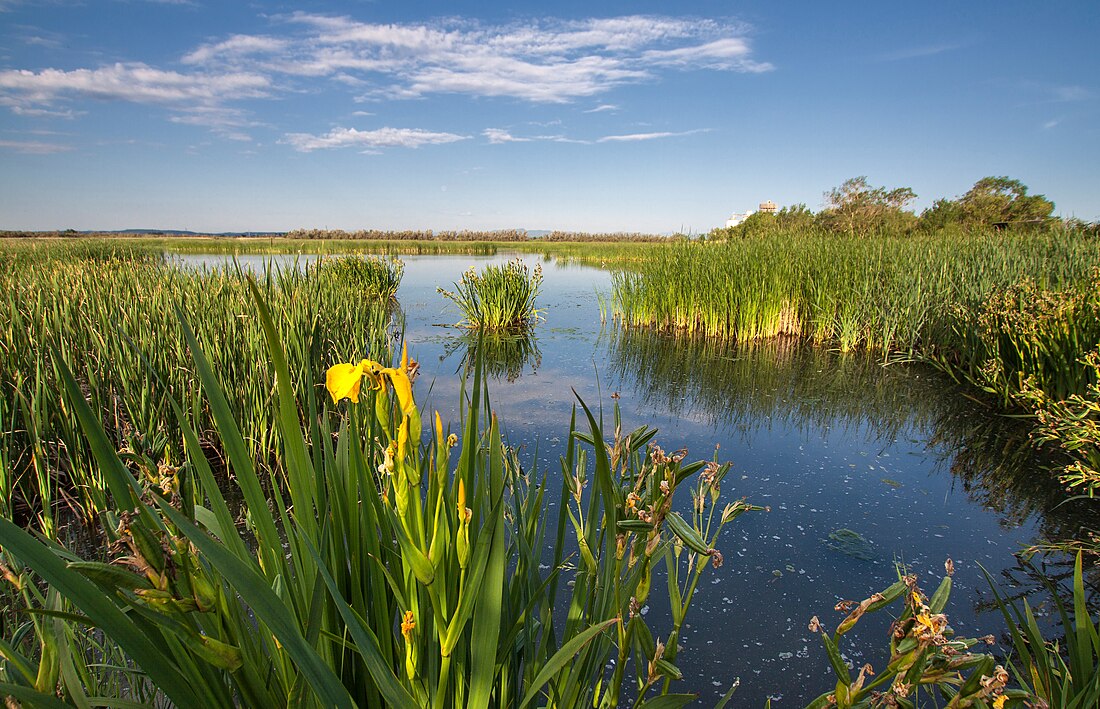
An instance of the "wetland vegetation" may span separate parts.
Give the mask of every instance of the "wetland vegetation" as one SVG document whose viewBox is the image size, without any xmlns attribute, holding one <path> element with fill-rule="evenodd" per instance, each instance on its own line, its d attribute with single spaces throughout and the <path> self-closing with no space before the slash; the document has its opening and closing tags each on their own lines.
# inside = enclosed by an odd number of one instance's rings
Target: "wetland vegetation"
<svg viewBox="0 0 1100 709">
<path fill-rule="evenodd" d="M 471 331 L 448 343 L 469 373 L 458 415 L 450 422 L 419 407 L 418 364 L 403 356 L 397 292 L 408 266 L 391 255 L 518 253 L 611 269 L 607 372 L 634 379 L 648 409 L 713 419 L 743 433 L 782 412 L 804 426 L 847 419 L 893 441 L 918 422 L 949 449 L 967 490 L 988 506 L 1046 515 L 1063 497 L 1020 439 L 881 382 L 881 367 L 928 366 L 947 373 L 990 412 L 1021 414 L 1043 440 L 1065 448 L 1062 480 L 1090 497 L 1097 489 L 1100 245 L 1083 230 L 949 230 L 885 236 L 810 227 L 653 243 L 378 241 L 208 240 L 8 241 L 0 257 L 0 280 L 7 295 L 0 318 L 0 544 L 8 610 L 0 620 L 2 690 L 29 706 L 117 703 L 468 706 L 681 706 L 695 696 L 677 688 L 694 647 L 684 638 L 700 580 L 734 559 L 729 535 L 764 504 L 735 498 L 729 464 L 662 451 L 650 426 L 626 424 L 616 402 L 608 420 L 578 400 L 557 458 L 548 465 L 509 445 L 486 379 L 513 381 L 544 356 L 531 332 L 542 275 L 522 263 L 487 264 L 449 294 Z M 1100 645 L 1087 603 L 1096 565 L 1089 528 L 1044 516 L 1044 544 L 1081 550 L 1050 622 L 1036 621 L 1023 598 L 996 598 L 1010 632 L 999 650 L 948 628 L 951 569 L 930 595 L 907 569 L 863 603 L 840 603 L 848 617 L 831 634 L 812 622 L 834 676 L 814 706 L 879 706 L 887 691 L 895 705 L 1009 706 L 1087 706 L 1096 699 Z M 841 647 L 857 620 L 894 607 L 887 662 L 861 669 Z M 181 269 L 165 252 L 290 254 L 322 251 L 315 261 L 251 272 L 239 264 Z M 806 389 L 807 371 L 846 371 L 828 388 Z M 876 472 L 884 489 L 905 493 L 904 483 Z M 837 537 L 863 536 L 837 525 Z"/>
</svg>

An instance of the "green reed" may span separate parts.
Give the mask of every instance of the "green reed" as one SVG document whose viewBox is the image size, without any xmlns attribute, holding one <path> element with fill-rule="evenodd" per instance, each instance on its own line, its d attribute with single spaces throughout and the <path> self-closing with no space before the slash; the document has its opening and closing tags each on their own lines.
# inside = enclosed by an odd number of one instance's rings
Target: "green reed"
<svg viewBox="0 0 1100 709">
<path fill-rule="evenodd" d="M 350 287 L 359 289 L 362 299 L 369 301 L 381 300 L 385 302 L 396 301 L 396 295 L 401 282 L 404 266 L 403 262 L 395 258 L 364 257 L 359 255 L 351 255 L 323 258 L 307 267 L 307 272 L 311 270 L 322 279 L 333 279 Z"/>
<path fill-rule="evenodd" d="M 231 408 L 248 431 L 248 449 L 265 460 L 274 461 L 274 421 L 269 383 L 255 378 L 254 363 L 264 358 L 263 335 L 250 303 L 243 270 L 235 267 L 191 271 L 166 263 L 158 251 L 124 252 L 125 243 L 56 243 L 6 245 L 0 253 L 0 283 L 6 296 L 0 300 L 0 381 L 0 459 L 5 463 L 0 481 L 0 511 L 8 518 L 37 521 L 38 528 L 50 530 L 55 506 L 65 504 L 89 516 L 106 503 L 101 472 L 94 463 L 72 411 L 56 397 L 61 361 L 78 373 L 84 391 L 118 449 L 174 466 L 182 458 L 180 432 L 169 412 L 169 396 L 181 402 L 193 426 L 204 435 L 213 425 L 208 403 L 201 394 L 173 308 L 177 304 L 193 316 L 195 328 L 230 395 Z M 327 360 L 354 351 L 388 352 L 389 305 L 384 298 L 366 295 L 361 281 L 335 269 L 269 269 L 258 285 L 280 314 L 278 325 L 296 371 L 318 376 Z M 157 386 L 149 371 L 166 381 L 167 388 Z M 211 456 L 220 455 L 216 445 L 207 445 Z"/>
<path fill-rule="evenodd" d="M 821 235 L 809 232 L 717 243 L 713 242 L 676 243 L 635 269 L 614 273 L 613 311 L 623 326 L 678 330 L 741 341 L 787 334 L 844 351 L 867 350 L 888 358 L 900 355 L 944 361 L 969 357 L 975 350 L 969 314 L 980 313 L 995 295 L 1027 279 L 1038 290 L 1085 288 L 1089 275 L 1100 263 L 1100 243 L 1069 233 L 1026 235 L 980 234 L 866 238 Z M 1064 350 L 1056 356 L 1069 363 L 1082 354 L 1073 341 L 1078 323 L 1068 323 L 1071 333 L 1054 344 Z M 954 368 L 975 372 L 985 365 L 974 359 Z M 1054 365 L 1043 372 L 1051 377 L 1060 377 Z M 1080 332 L 1086 343 L 1092 332 Z"/>
<path fill-rule="evenodd" d="M 522 261 L 518 259 L 500 265 L 492 264 L 485 266 L 480 273 L 472 267 L 465 272 L 453 291 L 438 288 L 438 292 L 457 305 L 463 317 L 460 325 L 481 330 L 524 329 L 538 321 L 539 311 L 534 305 L 542 283 L 542 265 L 536 265 L 532 273 Z"/>
<path fill-rule="evenodd" d="M 719 506 L 719 492 L 729 464 L 689 463 L 650 444 L 656 432 L 645 427 L 623 435 L 617 412 L 611 441 L 582 402 L 581 426 L 574 415 L 561 465 L 560 503 L 550 512 L 547 471 L 524 471 L 503 439 L 476 370 L 460 431 L 450 434 L 436 414 L 424 436 L 411 380 L 418 368 L 406 360 L 391 368 L 370 360 L 331 367 L 326 382 L 336 404 L 321 403 L 311 380 L 292 373 L 277 323 L 260 286 L 252 286 L 253 305 L 269 352 L 252 363 L 252 379 L 275 383 L 273 413 L 285 466 L 277 473 L 253 457 L 214 366 L 184 319 L 179 325 L 247 515 L 237 521 L 182 405 L 169 397 L 170 413 L 185 438 L 185 456 L 169 467 L 143 455 L 121 456 L 64 360 L 59 362 L 59 395 L 71 409 L 110 490 L 101 525 L 110 542 L 108 562 L 83 560 L 0 519 L 2 570 L 29 612 L 1 638 L 0 691 L 20 701 L 55 706 L 121 705 L 119 699 L 188 706 L 274 706 L 529 707 L 618 706 L 624 696 L 636 706 L 684 706 L 694 695 L 670 693 L 680 675 L 678 638 L 699 580 L 723 559 L 716 546 L 724 527 L 754 507 L 741 501 Z M 638 609 L 667 585 L 672 624 L 656 633 Z M 691 511 L 673 504 L 680 487 L 691 488 Z M 660 568 L 668 575 L 667 584 L 652 585 Z"/>
</svg>

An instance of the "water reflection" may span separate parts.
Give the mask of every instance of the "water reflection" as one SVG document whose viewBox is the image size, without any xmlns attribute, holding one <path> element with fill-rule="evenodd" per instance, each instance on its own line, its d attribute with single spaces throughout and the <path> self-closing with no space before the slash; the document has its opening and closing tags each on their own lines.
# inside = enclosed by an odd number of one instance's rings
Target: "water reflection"
<svg viewBox="0 0 1100 709">
<path fill-rule="evenodd" d="M 536 337 L 532 332 L 498 333 L 469 330 L 458 336 L 444 342 L 440 362 L 458 353 L 458 366 L 455 373 L 465 377 L 471 374 L 479 356 L 486 376 L 492 379 L 513 383 L 525 373 L 536 374 L 541 363 L 542 354 Z"/>
<path fill-rule="evenodd" d="M 1096 515 L 1091 506 L 1067 500 L 1052 471 L 1059 463 L 1054 453 L 1038 449 L 1029 440 L 1030 421 L 997 414 L 933 371 L 923 366 L 898 364 L 885 367 L 870 358 L 806 346 L 791 338 L 736 345 L 703 338 L 685 337 L 635 330 L 616 330 L 609 333 L 609 365 L 616 376 L 634 381 L 635 393 L 650 407 L 680 416 L 702 416 L 712 425 L 726 428 L 745 439 L 778 425 L 805 432 L 839 427 L 855 429 L 884 443 L 903 437 L 924 442 L 926 450 L 959 482 L 969 499 L 997 513 L 1003 526 L 1016 527 L 1037 514 L 1042 521 L 1043 536 L 1054 539 L 1072 537 Z"/>
</svg>

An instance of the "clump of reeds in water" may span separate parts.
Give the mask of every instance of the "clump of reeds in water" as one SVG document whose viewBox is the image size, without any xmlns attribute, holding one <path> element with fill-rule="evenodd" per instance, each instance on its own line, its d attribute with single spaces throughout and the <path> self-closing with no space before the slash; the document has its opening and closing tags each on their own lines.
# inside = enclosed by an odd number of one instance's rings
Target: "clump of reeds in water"
<svg viewBox="0 0 1100 709">
<path fill-rule="evenodd" d="M 536 265 L 532 272 L 520 259 L 499 265 L 491 264 L 484 267 L 479 274 L 473 267 L 465 272 L 452 292 L 439 287 L 438 292 L 456 304 L 464 317 L 460 324 L 472 328 L 491 330 L 513 329 L 521 330 L 533 325 L 539 317 L 539 311 L 534 305 L 543 279 L 541 265 Z"/>
<path fill-rule="evenodd" d="M 322 258 L 309 268 L 315 269 L 319 276 L 336 278 L 346 285 L 360 289 L 363 298 L 394 302 L 403 276 L 404 264 L 401 260 L 391 257 L 348 255 L 344 256 Z"/>
</svg>

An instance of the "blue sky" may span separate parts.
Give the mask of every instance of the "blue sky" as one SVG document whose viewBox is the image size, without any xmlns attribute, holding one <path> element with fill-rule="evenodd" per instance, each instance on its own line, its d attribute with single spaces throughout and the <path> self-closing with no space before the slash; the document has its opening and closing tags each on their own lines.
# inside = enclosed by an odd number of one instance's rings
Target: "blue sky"
<svg viewBox="0 0 1100 709">
<path fill-rule="evenodd" d="M 705 231 L 766 199 L 820 209 L 823 191 L 862 174 L 874 185 L 913 187 L 918 211 L 939 197 L 959 195 L 985 175 L 1009 175 L 1055 201 L 1057 214 L 1100 219 L 1100 52 L 1095 47 L 1100 20 L 1097 2 L 839 3 L 710 2 L 216 2 L 212 0 L 0 0 L 0 229 L 99 229 L 284 230 L 302 227 L 405 229 L 562 229 L 592 231 Z"/>
</svg>

